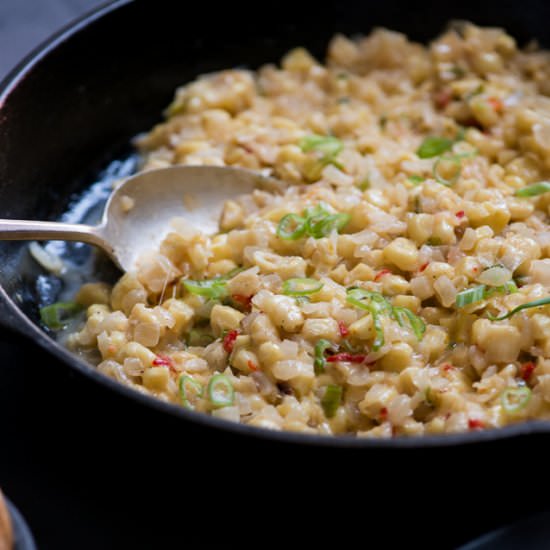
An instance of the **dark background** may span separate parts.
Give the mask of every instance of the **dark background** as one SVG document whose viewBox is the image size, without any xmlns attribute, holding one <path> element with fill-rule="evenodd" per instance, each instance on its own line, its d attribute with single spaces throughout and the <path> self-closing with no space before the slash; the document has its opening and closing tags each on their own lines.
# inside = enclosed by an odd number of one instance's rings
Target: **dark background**
<svg viewBox="0 0 550 550">
<path fill-rule="evenodd" d="M 294 547 L 306 541 L 317 548 L 364 547 L 451 548 L 484 531 L 512 521 L 544 507 L 548 491 L 544 473 L 545 447 L 535 440 L 517 440 L 516 454 L 510 454 L 510 447 L 479 448 L 479 452 L 459 448 L 437 453 L 434 449 L 394 453 L 390 459 L 374 452 L 370 455 L 255 444 L 223 434 L 208 440 L 171 418 L 136 405 L 74 373 L 27 340 L 7 330 L 0 331 L 0 485 L 26 517 L 41 549 L 195 548 L 249 548 Z M 1 76 L 50 33 L 98 3 L 92 0 L 0 0 L 0 72 Z M 321 3 L 311 7 L 312 25 Z M 514 497 L 506 502 L 509 487 Z"/>
</svg>

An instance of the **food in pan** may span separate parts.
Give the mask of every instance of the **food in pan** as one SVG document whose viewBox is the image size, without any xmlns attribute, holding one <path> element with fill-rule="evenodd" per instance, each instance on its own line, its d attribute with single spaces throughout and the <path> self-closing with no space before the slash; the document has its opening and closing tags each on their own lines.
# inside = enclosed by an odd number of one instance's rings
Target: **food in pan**
<svg viewBox="0 0 550 550">
<path fill-rule="evenodd" d="M 86 307 L 86 323 L 67 339 L 71 349 L 98 352 L 98 370 L 128 386 L 189 409 L 252 426 L 309 433 L 386 437 L 447 433 L 498 427 L 532 418 L 550 418 L 550 97 L 550 54 L 531 45 L 522 50 L 503 30 L 456 24 L 428 47 L 408 41 L 402 34 L 380 29 L 357 41 L 338 35 L 329 44 L 326 65 L 301 48 L 288 52 L 279 66 L 267 65 L 256 71 L 228 70 L 203 76 L 178 90 L 163 122 L 137 141 L 144 171 L 174 164 L 238 166 L 271 175 L 288 184 L 282 195 L 261 190 L 225 203 L 218 234 L 208 238 L 197 229 L 181 223 L 135 273 L 127 273 L 113 286 L 92 282 L 81 287 L 73 304 L 55 304 L 42 310 L 43 321 L 54 328 L 80 307 Z"/>
</svg>

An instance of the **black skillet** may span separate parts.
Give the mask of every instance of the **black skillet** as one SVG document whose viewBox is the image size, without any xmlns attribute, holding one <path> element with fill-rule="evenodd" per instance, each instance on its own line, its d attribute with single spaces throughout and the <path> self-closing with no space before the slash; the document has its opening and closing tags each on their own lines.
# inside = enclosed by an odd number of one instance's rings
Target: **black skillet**
<svg viewBox="0 0 550 550">
<path fill-rule="evenodd" d="M 160 0 L 149 2 L 120 0 L 99 9 L 58 34 L 30 56 L 3 83 L 0 90 L 0 216 L 4 218 L 55 219 L 65 210 L 71 197 L 85 188 L 100 168 L 127 149 L 131 138 L 158 121 L 176 86 L 202 73 L 239 65 L 256 67 L 266 62 L 277 62 L 288 49 L 303 44 L 321 58 L 328 39 L 337 31 L 348 34 L 367 33 L 373 26 L 385 26 L 405 32 L 418 41 L 427 41 L 441 31 L 450 18 L 506 27 L 522 44 L 534 37 L 550 46 L 549 7 L 544 1 L 485 3 L 439 3 L 435 9 L 425 3 L 329 1 L 316 4 L 279 2 L 268 9 L 265 5 L 241 3 L 179 3 Z M 532 422 L 497 430 L 439 437 L 380 440 L 317 437 L 266 431 L 223 422 L 153 400 L 106 379 L 61 347 L 37 325 L 36 278 L 38 272 L 22 243 L 0 243 L 0 318 L 5 327 L 24 335 L 58 359 L 57 366 L 68 365 L 82 386 L 82 378 L 99 386 L 98 394 L 138 411 L 139 416 L 175 429 L 189 442 L 215 441 L 222 448 L 236 448 L 251 456 L 285 456 L 281 471 L 273 474 L 275 481 L 285 475 L 279 490 L 305 482 L 312 499 L 323 499 L 323 483 L 318 483 L 310 467 L 322 464 L 339 479 L 347 472 L 354 473 L 350 483 L 367 492 L 386 480 L 410 509 L 421 503 L 429 508 L 434 519 L 444 517 L 444 506 L 457 505 L 446 488 L 468 493 L 482 476 L 484 498 L 471 500 L 467 513 L 482 513 L 488 499 L 500 519 L 512 517 L 508 498 L 523 492 L 523 488 L 511 486 L 488 467 L 522 451 L 527 456 L 538 455 L 549 440 L 550 423 Z M 257 464 L 250 466 L 248 487 L 261 470 Z M 392 500 L 386 493 L 378 500 L 388 507 Z M 541 505 L 536 499 L 527 504 L 525 511 Z M 373 468 L 376 475 L 361 475 Z"/>
</svg>

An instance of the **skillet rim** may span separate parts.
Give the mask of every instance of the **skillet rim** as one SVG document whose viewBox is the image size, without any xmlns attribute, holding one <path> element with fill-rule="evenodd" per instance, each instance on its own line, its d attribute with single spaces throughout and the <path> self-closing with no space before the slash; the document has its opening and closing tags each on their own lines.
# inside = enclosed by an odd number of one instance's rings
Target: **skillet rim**
<svg viewBox="0 0 550 550">
<path fill-rule="evenodd" d="M 203 413 L 197 413 L 138 392 L 104 375 L 63 347 L 26 316 L 0 284 L 0 322 L 8 328 L 12 328 L 25 337 L 31 339 L 48 352 L 85 377 L 117 394 L 160 412 L 176 417 L 205 428 L 245 437 L 251 437 L 268 442 L 307 446 L 311 447 L 384 450 L 395 449 L 405 449 L 446 448 L 459 445 L 485 444 L 532 435 L 550 433 L 550 421 L 533 420 L 494 429 L 462 433 L 403 437 L 387 439 L 373 438 L 360 438 L 352 436 L 329 436 L 270 430 L 222 420 Z M 67 24 L 36 47 L 16 65 L 0 83 L 0 110 L 11 94 L 17 91 L 18 84 L 44 59 L 90 25 L 133 3 L 137 0 L 113 0 L 103 4 Z M 7 319 L 1 319 L 4 313 Z"/>
</svg>

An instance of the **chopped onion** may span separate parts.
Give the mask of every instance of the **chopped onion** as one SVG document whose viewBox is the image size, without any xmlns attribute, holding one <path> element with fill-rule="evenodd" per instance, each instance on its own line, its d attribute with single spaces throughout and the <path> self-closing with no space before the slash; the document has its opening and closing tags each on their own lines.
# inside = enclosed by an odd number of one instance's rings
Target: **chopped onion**
<svg viewBox="0 0 550 550">
<path fill-rule="evenodd" d="M 457 295 L 457 290 L 453 283 L 447 276 L 443 275 L 436 280 L 434 284 L 434 288 L 441 302 L 445 307 L 449 307 L 455 303 L 456 293 Z"/>
<path fill-rule="evenodd" d="M 505 285 L 512 277 L 512 273 L 508 269 L 504 267 L 499 265 L 495 265 L 481 272 L 479 276 L 476 279 L 476 281 L 482 284 L 489 286 L 496 287 Z"/>
</svg>

